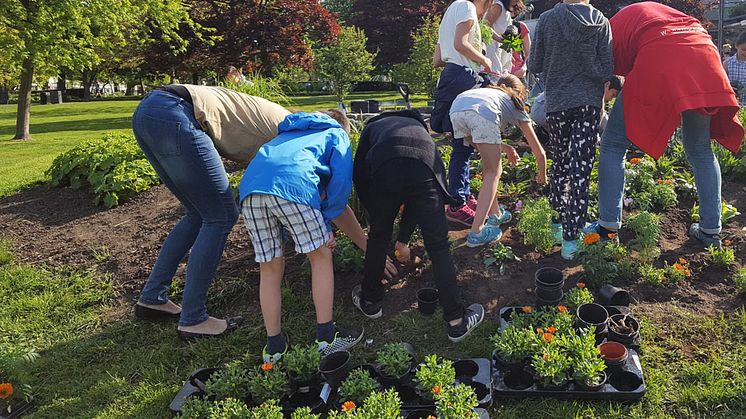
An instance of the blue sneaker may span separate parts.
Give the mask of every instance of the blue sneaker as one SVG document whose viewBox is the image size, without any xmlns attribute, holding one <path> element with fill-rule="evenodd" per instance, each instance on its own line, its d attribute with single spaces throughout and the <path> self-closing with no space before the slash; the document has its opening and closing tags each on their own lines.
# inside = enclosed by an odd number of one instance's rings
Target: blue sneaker
<svg viewBox="0 0 746 419">
<path fill-rule="evenodd" d="M 562 224 L 560 223 L 553 223 L 551 224 L 552 232 L 554 237 L 554 241 L 556 245 L 561 245 L 563 241 L 563 231 Z"/>
<path fill-rule="evenodd" d="M 476 234 L 470 231 L 468 234 L 467 239 L 466 245 L 471 248 L 472 248 L 484 245 L 500 239 L 502 235 L 502 230 L 498 227 L 487 226 L 483 227 L 481 232 Z"/>
<path fill-rule="evenodd" d="M 486 225 L 492 227 L 498 227 L 503 224 L 510 222 L 512 219 L 512 214 L 508 211 L 504 205 L 500 205 L 501 213 L 499 217 L 495 214 L 490 215 L 486 221 Z"/>
<path fill-rule="evenodd" d="M 570 241 L 564 240 L 562 242 L 561 255 L 563 259 L 568 260 L 574 260 L 580 252 L 579 245 L 579 240 L 571 240 Z"/>
</svg>

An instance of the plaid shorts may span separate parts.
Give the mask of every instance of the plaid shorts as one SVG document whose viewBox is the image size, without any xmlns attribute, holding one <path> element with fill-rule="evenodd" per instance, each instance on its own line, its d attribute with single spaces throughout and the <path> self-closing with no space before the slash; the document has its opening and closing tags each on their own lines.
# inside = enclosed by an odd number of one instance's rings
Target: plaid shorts
<svg viewBox="0 0 746 419">
<path fill-rule="evenodd" d="M 275 258 L 283 255 L 282 248 L 283 241 L 282 234 L 283 227 L 288 230 L 295 243 L 295 250 L 299 253 L 306 254 L 323 246 L 329 240 L 329 231 L 319 210 L 305 205 L 294 203 L 272 195 L 258 194 L 253 194 L 245 198 L 242 204 L 242 210 L 244 221 L 253 244 L 255 255 L 255 260 L 260 263 L 268 262 Z"/>
</svg>

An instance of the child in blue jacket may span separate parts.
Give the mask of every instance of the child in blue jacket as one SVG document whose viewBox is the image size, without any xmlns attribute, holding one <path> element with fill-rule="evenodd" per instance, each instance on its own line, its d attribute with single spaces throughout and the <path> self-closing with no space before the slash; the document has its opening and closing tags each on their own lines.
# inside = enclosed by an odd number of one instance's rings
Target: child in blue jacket
<svg viewBox="0 0 746 419">
<path fill-rule="evenodd" d="M 332 252 L 335 242 L 330 223 L 344 211 L 352 188 L 352 158 L 349 139 L 349 122 L 342 112 L 331 110 L 314 113 L 298 113 L 289 115 L 278 127 L 279 135 L 261 148 L 244 173 L 239 189 L 243 216 L 254 247 L 255 259 L 260 265 L 260 303 L 268 338 L 263 354 L 264 362 L 277 362 L 287 348 L 287 336 L 281 331 L 281 285 L 284 269 L 281 230 L 285 228 L 295 243 L 295 250 L 308 256 L 311 265 L 313 298 L 316 310 L 318 351 L 325 355 L 350 348 L 362 339 L 363 331 L 339 327 L 332 321 L 334 286 Z"/>
</svg>

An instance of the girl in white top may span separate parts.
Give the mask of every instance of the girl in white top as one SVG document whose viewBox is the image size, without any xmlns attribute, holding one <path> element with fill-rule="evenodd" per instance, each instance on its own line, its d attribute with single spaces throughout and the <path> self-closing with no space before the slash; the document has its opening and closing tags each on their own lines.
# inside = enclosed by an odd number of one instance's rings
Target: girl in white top
<svg viewBox="0 0 746 419">
<path fill-rule="evenodd" d="M 493 0 L 492 4 L 488 9 L 485 17 L 492 29 L 494 42 L 486 47 L 487 57 L 491 60 L 492 64 L 491 68 L 494 73 L 510 73 L 512 68 L 512 53 L 505 51 L 500 48 L 502 37 L 508 26 L 512 24 L 512 11 L 519 12 L 524 8 L 523 0 Z"/>
<path fill-rule="evenodd" d="M 449 63 L 472 68 L 476 71 L 480 71 L 480 67 L 490 68 L 492 63 L 482 53 L 482 42 L 479 24 L 480 17 L 484 15 L 491 0 L 455 0 L 447 9 L 439 26 L 438 43 L 433 59 L 433 64 L 437 67 L 444 66 Z"/>
</svg>

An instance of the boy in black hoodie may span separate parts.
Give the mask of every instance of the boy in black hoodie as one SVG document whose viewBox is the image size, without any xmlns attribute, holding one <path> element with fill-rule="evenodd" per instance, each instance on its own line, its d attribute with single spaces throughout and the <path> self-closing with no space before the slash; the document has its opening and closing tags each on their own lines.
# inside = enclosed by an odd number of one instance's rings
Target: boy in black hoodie
<svg viewBox="0 0 746 419">
<path fill-rule="evenodd" d="M 370 218 L 370 228 L 364 266 L 364 276 L 362 284 L 355 287 L 352 293 L 353 304 L 366 316 L 374 319 L 382 316 L 382 302 L 385 294 L 381 281 L 386 259 L 386 251 L 392 238 L 393 224 L 403 204 L 404 210 L 399 241 L 405 242 L 416 224 L 420 226 L 426 250 L 433 264 L 432 272 L 437 286 L 444 319 L 447 323 L 448 337 L 453 342 L 460 342 L 483 321 L 485 310 L 481 304 L 473 304 L 465 308 L 460 302 L 454 267 L 451 260 L 447 221 L 443 209 L 445 204 L 459 205 L 460 201 L 449 194 L 445 178 L 445 169 L 439 153 L 419 112 L 410 110 L 395 112 L 386 112 L 369 120 L 361 135 L 353 166 L 353 181 L 358 195 Z"/>
<path fill-rule="evenodd" d="M 534 74 L 542 73 L 545 84 L 547 121 L 549 128 L 549 147 L 553 160 L 550 177 L 550 202 L 559 215 L 559 219 L 553 219 L 552 227 L 556 238 L 562 238 L 562 257 L 569 260 L 574 258 L 579 250 L 578 239 L 581 230 L 586 224 L 590 175 L 593 164 L 604 93 L 604 83 L 613 73 L 613 60 L 611 46 L 611 32 L 608 20 L 586 0 L 565 0 L 540 16 L 532 46 L 528 68 Z"/>
</svg>

